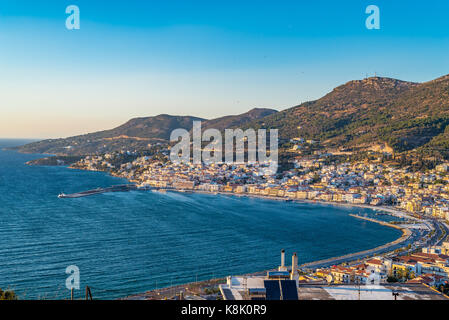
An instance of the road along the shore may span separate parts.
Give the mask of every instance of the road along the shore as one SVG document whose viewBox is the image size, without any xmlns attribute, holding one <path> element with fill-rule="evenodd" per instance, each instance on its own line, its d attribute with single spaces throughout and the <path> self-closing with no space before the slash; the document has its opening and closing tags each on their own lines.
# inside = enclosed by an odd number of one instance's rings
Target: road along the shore
<svg viewBox="0 0 449 320">
<path fill-rule="evenodd" d="M 412 231 L 407 228 L 394 225 L 386 222 L 373 219 L 356 215 L 350 214 L 350 216 L 364 220 L 376 223 L 390 227 L 401 230 L 403 233 L 401 237 L 391 242 L 378 247 L 362 251 L 341 256 L 312 262 L 301 265 L 300 268 L 311 268 L 328 267 L 333 265 L 356 260 L 368 257 L 376 254 L 380 254 L 395 250 L 403 245 L 410 239 L 412 235 Z"/>
</svg>

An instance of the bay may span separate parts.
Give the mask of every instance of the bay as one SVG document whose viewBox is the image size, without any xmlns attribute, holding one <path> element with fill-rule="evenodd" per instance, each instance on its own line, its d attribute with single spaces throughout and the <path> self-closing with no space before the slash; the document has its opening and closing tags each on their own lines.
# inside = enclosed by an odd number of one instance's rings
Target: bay
<svg viewBox="0 0 449 320">
<path fill-rule="evenodd" d="M 288 258 L 294 252 L 298 253 L 300 264 L 376 247 L 399 238 L 401 231 L 349 216 L 349 214 L 373 214 L 371 209 L 291 202 L 221 195 L 146 192 L 136 191 L 125 193 L 102 194 L 78 199 L 58 199 L 56 195 L 125 183 L 124 179 L 112 177 L 104 173 L 73 170 L 63 167 L 29 166 L 24 163 L 44 155 L 21 154 L 14 151 L 0 150 L 0 289 L 14 289 L 21 299 L 66 299 L 70 295 L 65 286 L 67 266 L 76 265 L 80 270 L 81 290 L 75 293 L 76 297 L 83 296 L 83 286 L 90 285 L 94 299 L 114 299 L 156 288 L 234 274 L 241 274 L 273 268 L 279 264 L 279 251 L 285 248 Z M 26 141 L 0 140 L 0 149 Z"/>
</svg>

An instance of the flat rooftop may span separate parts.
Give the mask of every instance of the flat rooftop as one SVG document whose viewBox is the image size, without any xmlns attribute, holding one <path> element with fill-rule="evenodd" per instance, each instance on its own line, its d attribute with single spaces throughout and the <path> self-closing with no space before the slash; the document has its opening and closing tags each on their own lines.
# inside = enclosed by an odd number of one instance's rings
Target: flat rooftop
<svg viewBox="0 0 449 320">
<path fill-rule="evenodd" d="M 420 284 L 392 284 L 370 285 L 361 285 L 360 287 L 357 285 L 325 285 L 301 284 L 298 291 L 299 300 L 383 300 L 394 300 L 393 292 L 398 293 L 397 300 L 449 300 L 446 296 L 434 290 L 427 286 Z"/>
<path fill-rule="evenodd" d="M 429 287 L 423 284 L 417 283 L 393 283 L 374 285 L 336 284 L 300 283 L 298 289 L 298 300 L 395 300 L 393 293 L 398 293 L 397 300 L 449 300 L 448 297 Z M 231 277 L 230 283 L 219 285 L 226 300 L 243 300 L 242 294 L 249 288 L 265 288 L 265 283 L 266 277 L 262 276 L 248 277 L 237 276 L 239 277 Z"/>
</svg>

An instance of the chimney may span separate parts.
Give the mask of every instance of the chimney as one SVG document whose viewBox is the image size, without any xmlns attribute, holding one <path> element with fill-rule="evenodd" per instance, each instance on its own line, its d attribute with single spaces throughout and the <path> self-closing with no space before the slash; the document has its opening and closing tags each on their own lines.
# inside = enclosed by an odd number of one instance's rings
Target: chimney
<svg viewBox="0 0 449 320">
<path fill-rule="evenodd" d="M 292 257 L 292 261 L 291 276 L 291 280 L 296 280 L 297 271 L 298 265 L 298 260 L 296 252 L 295 252 Z"/>
<path fill-rule="evenodd" d="M 281 264 L 279 268 L 278 267 L 279 271 L 285 271 L 287 270 L 285 266 L 285 251 L 283 248 L 281 251 Z"/>
</svg>

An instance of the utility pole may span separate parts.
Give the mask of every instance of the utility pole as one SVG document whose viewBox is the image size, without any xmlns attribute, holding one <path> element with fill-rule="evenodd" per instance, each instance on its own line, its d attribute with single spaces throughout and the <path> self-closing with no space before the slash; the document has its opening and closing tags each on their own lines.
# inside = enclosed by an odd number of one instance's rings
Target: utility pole
<svg viewBox="0 0 449 320">
<path fill-rule="evenodd" d="M 360 281 L 361 280 L 357 279 L 358 291 L 358 300 L 361 300 L 361 288 Z"/>
<path fill-rule="evenodd" d="M 358 288 L 358 300 L 361 300 L 361 288 L 359 283 Z"/>
<path fill-rule="evenodd" d="M 397 292 L 393 292 L 392 295 L 394 296 L 394 300 L 396 301 L 398 296 L 399 296 L 399 293 Z"/>
<path fill-rule="evenodd" d="M 85 300 L 93 300 L 90 288 L 89 286 L 86 286 L 85 296 Z"/>
</svg>

